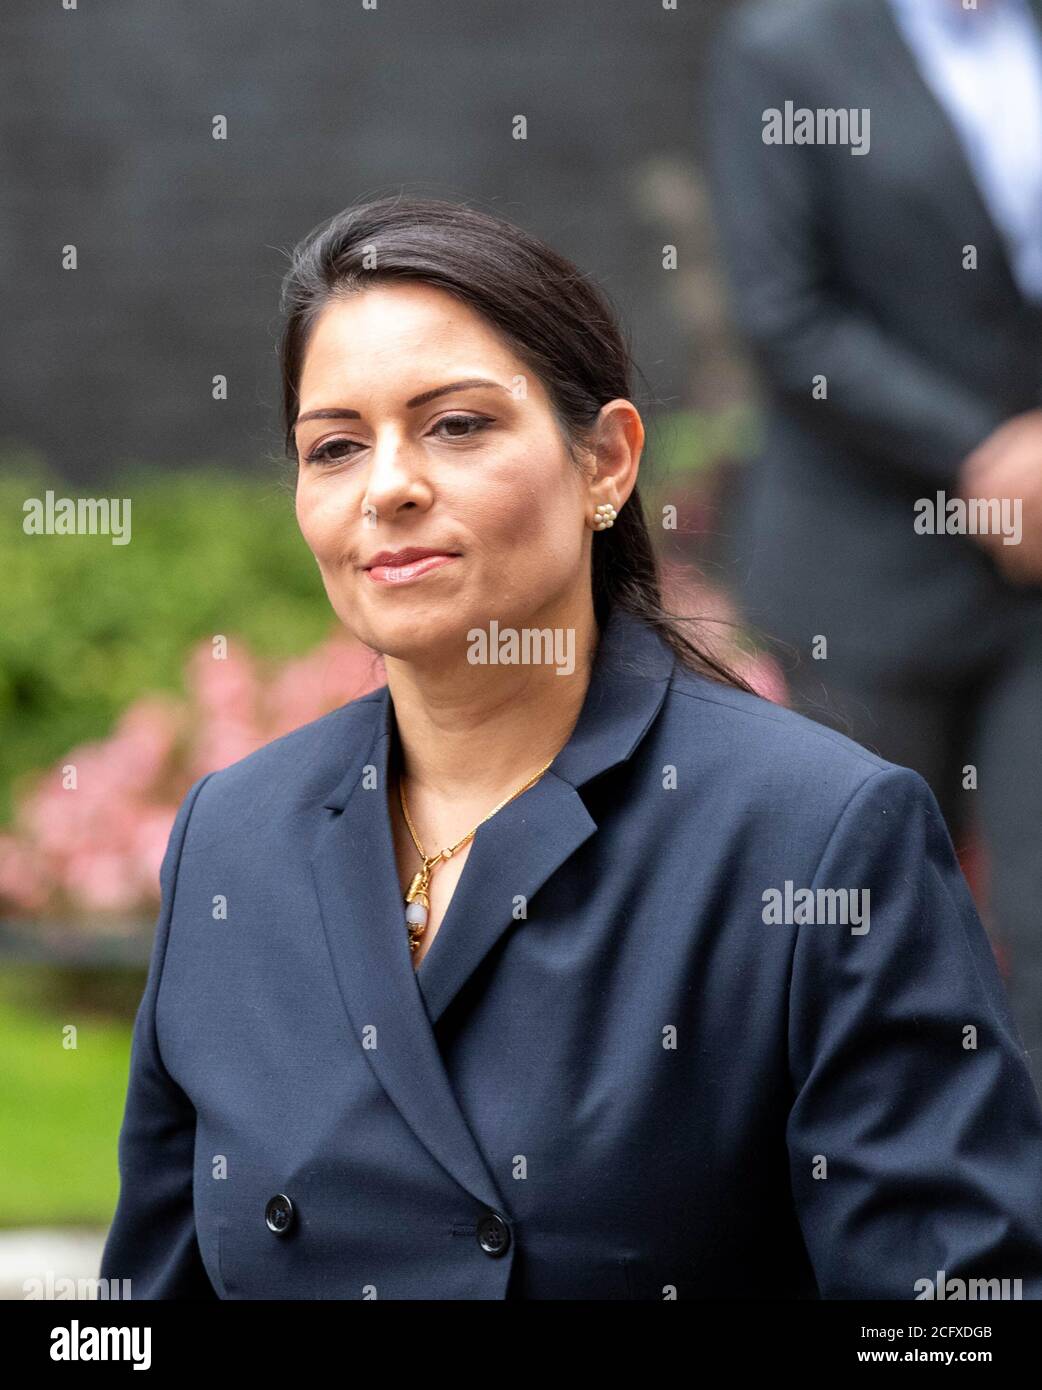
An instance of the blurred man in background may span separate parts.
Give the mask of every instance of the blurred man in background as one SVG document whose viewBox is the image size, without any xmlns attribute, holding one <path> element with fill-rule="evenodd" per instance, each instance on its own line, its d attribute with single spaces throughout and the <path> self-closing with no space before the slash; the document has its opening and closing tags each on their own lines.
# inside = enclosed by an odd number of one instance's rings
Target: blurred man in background
<svg viewBox="0 0 1042 1390">
<path fill-rule="evenodd" d="M 941 805 L 957 847 L 978 827 L 986 850 L 985 919 L 993 930 L 1036 1085 L 1042 1094 L 1042 0 L 755 0 L 728 17 L 710 59 L 707 101 L 715 210 L 736 324 L 755 355 L 766 387 L 765 436 L 738 516 L 734 576 L 748 621 L 763 633 L 792 645 L 799 657 L 788 674 L 794 707 L 925 776 Z"/>
</svg>

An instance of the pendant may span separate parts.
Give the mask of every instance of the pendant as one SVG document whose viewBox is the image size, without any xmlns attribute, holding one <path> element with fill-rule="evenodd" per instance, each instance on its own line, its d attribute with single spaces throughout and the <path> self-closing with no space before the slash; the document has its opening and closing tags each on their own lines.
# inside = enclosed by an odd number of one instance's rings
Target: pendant
<svg viewBox="0 0 1042 1390">
<path fill-rule="evenodd" d="M 414 951 L 418 949 L 427 926 L 430 904 L 427 890 L 429 886 L 429 869 L 416 872 L 405 897 L 406 909 L 405 918 L 409 936 L 410 949 Z"/>
</svg>

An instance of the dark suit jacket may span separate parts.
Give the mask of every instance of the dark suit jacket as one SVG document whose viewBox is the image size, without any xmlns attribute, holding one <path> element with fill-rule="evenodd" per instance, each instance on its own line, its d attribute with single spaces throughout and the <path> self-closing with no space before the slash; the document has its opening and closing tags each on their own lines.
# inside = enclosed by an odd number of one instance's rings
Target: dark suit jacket
<svg viewBox="0 0 1042 1390">
<path fill-rule="evenodd" d="M 550 772 L 478 830 L 445 919 L 416 974 L 409 956 L 385 787 L 396 725 L 386 686 L 196 782 L 179 811 L 162 871 L 163 900 L 147 987 L 137 1016 L 119 1158 L 123 1186 L 100 1272 L 141 1298 L 402 1299 L 602 1298 L 721 1297 L 916 1297 L 915 1281 L 959 1277 L 1022 1278 L 1024 1297 L 1042 1297 L 1042 1120 L 992 954 L 932 795 L 924 780 L 785 708 L 688 672 L 649 626 L 617 610 L 606 625 L 580 720 Z M 837 923 L 764 922 L 764 892 L 794 888 L 869 890 L 868 932 Z"/>
<path fill-rule="evenodd" d="M 943 675 L 986 658 L 1026 624 L 1042 625 L 1042 589 L 1012 587 L 971 537 L 915 535 L 913 502 L 953 488 L 961 459 L 1004 419 L 1042 404 L 1042 306 L 1025 299 L 947 114 L 922 77 L 886 0 L 760 0 L 729 15 L 707 64 L 706 115 L 709 126 L 713 199 L 737 326 L 754 352 L 767 390 L 763 445 L 739 513 L 734 576 L 751 620 L 804 650 L 815 633 L 830 637 L 830 661 L 893 674 L 929 664 Z M 870 109 L 870 153 L 855 156 L 846 145 L 765 145 L 762 114 L 791 100 L 796 107 Z M 828 400 L 812 400 L 812 381 L 821 373 L 828 378 Z M 963 269 L 963 247 L 977 246 L 979 269 Z M 1030 1 L 1042 24 L 1042 0 Z"/>
</svg>

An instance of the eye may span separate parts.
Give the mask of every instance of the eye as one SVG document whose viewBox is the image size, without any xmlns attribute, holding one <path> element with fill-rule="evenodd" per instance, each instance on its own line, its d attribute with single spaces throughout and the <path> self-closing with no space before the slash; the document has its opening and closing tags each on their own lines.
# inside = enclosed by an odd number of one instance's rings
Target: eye
<svg viewBox="0 0 1042 1390">
<path fill-rule="evenodd" d="M 451 433 L 445 437 L 452 439 L 467 439 L 492 423 L 491 419 L 487 417 L 456 414 L 443 417 L 436 423 L 431 432 L 432 433 L 446 425 L 456 425 L 460 424 L 472 427 L 467 429 L 465 433 Z"/>
<path fill-rule="evenodd" d="M 444 439 L 457 440 L 466 440 L 493 423 L 490 417 L 456 414 L 443 417 L 435 423 L 430 433 L 434 434 L 444 426 L 466 426 L 464 432 L 453 432 L 440 436 Z M 357 441 L 342 438 L 329 440 L 306 456 L 306 463 L 335 464 L 353 456 L 351 452 L 346 452 L 354 447 L 365 448 Z M 345 450 L 335 454 L 334 450 Z"/>
<path fill-rule="evenodd" d="M 309 463 L 338 463 L 351 455 L 334 455 L 331 451 L 342 446 L 349 446 L 357 442 L 345 439 L 335 439 L 326 442 L 319 448 L 308 454 L 305 461 Z"/>
</svg>

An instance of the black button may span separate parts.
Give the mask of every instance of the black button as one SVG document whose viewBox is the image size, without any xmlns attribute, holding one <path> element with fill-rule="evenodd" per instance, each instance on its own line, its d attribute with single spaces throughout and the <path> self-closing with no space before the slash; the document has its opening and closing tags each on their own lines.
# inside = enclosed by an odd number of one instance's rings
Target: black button
<svg viewBox="0 0 1042 1390">
<path fill-rule="evenodd" d="M 491 1256 L 496 1257 L 503 1255 L 509 1247 L 511 1239 L 509 1227 L 503 1217 L 492 1210 L 481 1217 L 477 1225 L 477 1239 L 482 1250 Z"/>
<path fill-rule="evenodd" d="M 265 1211 L 265 1219 L 269 1230 L 278 1235 L 283 1235 L 290 1229 L 294 1220 L 294 1209 L 289 1197 L 283 1194 L 277 1194 L 268 1200 Z"/>
</svg>

